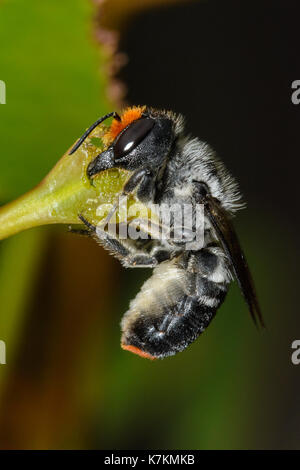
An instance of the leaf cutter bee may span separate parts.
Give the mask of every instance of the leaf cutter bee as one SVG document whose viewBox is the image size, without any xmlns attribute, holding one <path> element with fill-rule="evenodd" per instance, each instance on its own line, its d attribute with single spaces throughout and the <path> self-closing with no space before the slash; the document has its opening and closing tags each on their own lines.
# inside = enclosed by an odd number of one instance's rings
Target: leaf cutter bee
<svg viewBox="0 0 300 470">
<path fill-rule="evenodd" d="M 138 199 L 146 205 L 179 204 L 204 204 L 204 243 L 199 249 L 188 250 L 185 245 L 173 239 L 161 240 L 150 239 L 144 243 L 139 240 L 123 240 L 104 231 L 99 236 L 99 230 L 81 215 L 79 217 L 90 233 L 107 249 L 120 260 L 125 267 L 153 267 L 153 272 L 130 305 L 121 322 L 122 334 L 121 347 L 148 359 L 162 358 L 173 355 L 183 350 L 207 328 L 225 298 L 230 282 L 235 278 L 248 305 L 250 313 L 256 325 L 265 326 L 249 269 L 231 221 L 231 215 L 242 206 L 240 193 L 237 184 L 222 162 L 207 144 L 198 139 L 184 135 L 184 118 L 170 111 L 162 111 L 145 107 L 129 107 L 120 116 L 116 113 L 110 113 L 94 123 L 79 140 L 70 153 L 74 152 L 97 125 L 109 117 L 114 117 L 105 137 L 107 148 L 88 165 L 87 174 L 90 179 L 104 170 L 115 168 L 130 170 L 131 174 L 123 189 L 123 196 L 135 192 Z"/>
</svg>

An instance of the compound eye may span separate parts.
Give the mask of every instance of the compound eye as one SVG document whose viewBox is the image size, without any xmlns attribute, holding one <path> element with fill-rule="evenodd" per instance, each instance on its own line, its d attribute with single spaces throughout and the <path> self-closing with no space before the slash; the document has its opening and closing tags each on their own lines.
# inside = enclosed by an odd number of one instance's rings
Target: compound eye
<svg viewBox="0 0 300 470">
<path fill-rule="evenodd" d="M 154 126 L 154 120 L 149 118 L 141 118 L 141 119 L 134 121 L 117 139 L 114 145 L 114 154 L 116 159 L 121 158 L 125 156 L 130 152 L 144 139 Z"/>
</svg>

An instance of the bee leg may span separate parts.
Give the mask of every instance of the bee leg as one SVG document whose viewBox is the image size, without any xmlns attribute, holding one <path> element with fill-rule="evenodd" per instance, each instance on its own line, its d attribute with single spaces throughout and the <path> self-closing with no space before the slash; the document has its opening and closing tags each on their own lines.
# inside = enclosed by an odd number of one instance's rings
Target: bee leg
<svg viewBox="0 0 300 470">
<path fill-rule="evenodd" d="M 90 232 L 96 232 L 97 227 L 88 221 L 82 214 L 78 214 L 78 217 L 80 220 L 87 228 Z"/>
<path fill-rule="evenodd" d="M 135 171 L 129 179 L 125 184 L 122 192 L 119 197 L 119 201 L 114 204 L 113 207 L 103 222 L 103 225 L 107 224 L 110 220 L 119 206 L 120 206 L 126 197 L 133 193 L 136 188 L 138 188 L 137 195 L 139 200 L 144 201 L 145 199 L 145 195 L 147 195 L 146 199 L 151 196 L 152 188 L 153 176 L 151 171 L 147 168 L 143 168 Z"/>
<path fill-rule="evenodd" d="M 96 229 L 96 227 L 85 219 L 80 213 L 78 216 L 80 220 L 86 227 L 86 229 L 79 229 L 69 226 L 68 230 L 71 234 L 72 233 L 84 236 L 92 236 Z"/>
<path fill-rule="evenodd" d="M 91 236 L 91 231 L 87 229 L 86 230 L 84 229 L 75 229 L 71 227 L 69 227 L 68 232 L 71 233 L 84 236 Z"/>
<path fill-rule="evenodd" d="M 108 233 L 92 224 L 83 216 L 80 213 L 78 216 L 81 221 L 88 229 L 87 231 L 105 248 L 109 250 L 113 255 L 122 260 L 128 255 L 129 251 L 117 238 Z"/>
<path fill-rule="evenodd" d="M 148 198 L 152 191 L 153 174 L 151 170 L 147 168 L 142 168 L 135 171 L 126 183 L 123 189 L 123 195 L 128 195 L 138 188 L 138 198 L 142 201 Z"/>
<path fill-rule="evenodd" d="M 118 258 L 124 267 L 156 267 L 161 260 L 159 251 L 152 256 L 139 250 L 135 245 L 125 240 L 121 240 L 113 236 L 107 232 L 103 232 L 99 238 L 99 233 L 97 230 L 97 240 L 103 247 L 111 252 L 111 254 Z"/>
<path fill-rule="evenodd" d="M 122 240 L 119 239 L 113 234 L 93 225 L 80 214 L 78 217 L 87 227 L 99 244 L 111 252 L 111 254 L 118 258 L 125 267 L 155 267 L 162 259 L 166 259 L 166 253 L 161 250 L 156 250 L 153 255 L 141 251 L 135 246 L 134 241 Z"/>
<path fill-rule="evenodd" d="M 163 225 L 160 220 L 156 221 L 156 219 L 150 220 L 152 219 L 136 218 L 130 221 L 129 226 L 136 230 L 138 230 L 148 235 L 153 240 L 162 240 L 170 238 L 170 232 L 169 228 Z"/>
<path fill-rule="evenodd" d="M 134 243 L 131 243 L 125 240 L 120 240 L 105 231 L 97 240 L 103 247 L 111 252 L 111 254 L 118 258 L 124 267 L 130 268 L 130 267 L 134 268 L 145 267 L 153 268 L 163 261 L 169 259 L 170 253 L 165 250 L 161 249 L 149 254 L 142 251 L 137 248 Z"/>
<path fill-rule="evenodd" d="M 163 261 L 165 261 L 170 258 L 170 253 L 165 250 L 161 249 L 151 254 L 144 253 L 140 251 L 133 252 L 133 251 L 128 254 L 123 260 L 121 260 L 122 264 L 126 267 L 146 267 L 153 268 Z"/>
</svg>

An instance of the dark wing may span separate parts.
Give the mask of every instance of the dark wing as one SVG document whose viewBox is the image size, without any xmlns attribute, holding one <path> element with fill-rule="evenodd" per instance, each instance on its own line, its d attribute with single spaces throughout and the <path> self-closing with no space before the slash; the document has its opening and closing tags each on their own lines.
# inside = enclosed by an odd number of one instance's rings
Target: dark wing
<svg viewBox="0 0 300 470">
<path fill-rule="evenodd" d="M 253 320 L 256 326 L 259 323 L 263 328 L 265 326 L 255 291 L 254 282 L 252 277 L 246 260 L 233 226 L 226 213 L 217 200 L 213 197 L 207 196 L 204 203 L 209 219 L 221 243 L 226 254 L 231 261 L 233 270 L 238 283 L 244 297 L 247 303 Z"/>
</svg>

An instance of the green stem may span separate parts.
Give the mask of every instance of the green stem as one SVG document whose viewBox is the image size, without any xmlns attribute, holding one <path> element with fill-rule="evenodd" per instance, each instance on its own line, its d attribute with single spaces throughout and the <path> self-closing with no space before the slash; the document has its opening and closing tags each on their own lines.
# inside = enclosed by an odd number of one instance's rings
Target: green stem
<svg viewBox="0 0 300 470">
<path fill-rule="evenodd" d="M 67 210 L 70 205 L 77 200 L 85 197 L 87 199 L 95 194 L 89 190 L 81 187 L 80 183 L 78 183 L 78 192 L 76 192 L 76 187 L 68 188 L 62 188 L 58 191 L 54 193 L 46 193 L 44 186 L 38 186 L 23 196 L 1 208 L 0 209 L 0 240 L 32 227 L 50 224 L 60 223 L 64 224 L 73 223 L 79 223 L 74 215 L 73 211 Z M 58 200 L 60 202 L 58 211 Z"/>
<path fill-rule="evenodd" d="M 90 147 L 83 145 L 73 156 L 65 154 L 42 182 L 31 191 L 12 202 L 0 208 L 0 240 L 30 228 L 50 224 L 79 224 L 78 214 L 83 214 L 92 222 L 96 223 L 100 220 L 97 216 L 97 207 L 101 204 L 112 203 L 122 188 L 129 175 L 125 171 L 112 169 L 99 174 L 92 183 L 86 178 L 86 169 L 88 162 L 95 156 Z"/>
</svg>

